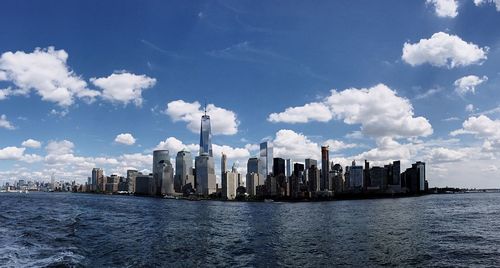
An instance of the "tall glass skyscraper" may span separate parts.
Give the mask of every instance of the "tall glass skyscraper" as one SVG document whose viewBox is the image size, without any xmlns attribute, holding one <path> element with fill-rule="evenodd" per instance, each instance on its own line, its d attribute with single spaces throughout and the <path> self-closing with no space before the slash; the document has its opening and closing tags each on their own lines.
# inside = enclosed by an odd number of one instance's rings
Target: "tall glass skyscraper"
<svg viewBox="0 0 500 268">
<path fill-rule="evenodd" d="M 210 116 L 206 114 L 206 109 L 204 114 L 201 119 L 200 138 L 200 150 L 199 154 L 201 155 L 205 153 L 209 155 L 211 157 L 213 157 L 212 147 L 211 140 L 212 137 L 211 132 Z"/>
<path fill-rule="evenodd" d="M 192 183 L 192 187 L 195 187 L 194 183 L 193 168 L 191 153 L 185 149 L 178 152 L 176 158 L 176 165 L 174 183 L 174 188 L 176 192 L 181 192 L 182 188 L 185 184 Z"/>
<path fill-rule="evenodd" d="M 265 178 L 272 172 L 273 162 L 273 147 L 271 143 L 272 142 L 267 141 L 260 143 L 260 156 L 262 164 L 261 169 L 260 167 L 259 173 L 263 175 L 264 179 Z"/>
<path fill-rule="evenodd" d="M 199 156 L 195 157 L 196 180 L 196 192 L 201 195 L 209 195 L 216 192 L 217 189 L 216 184 L 216 180 L 213 156 L 211 140 L 211 133 L 210 116 L 206 114 L 206 108 L 205 113 L 201 118 L 200 139 L 200 147 Z"/>
</svg>

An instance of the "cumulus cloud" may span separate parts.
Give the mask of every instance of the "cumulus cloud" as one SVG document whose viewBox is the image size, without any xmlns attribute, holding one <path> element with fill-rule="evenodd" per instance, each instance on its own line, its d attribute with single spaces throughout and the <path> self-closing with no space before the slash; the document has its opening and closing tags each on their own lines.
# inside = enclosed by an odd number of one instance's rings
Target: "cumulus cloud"
<svg viewBox="0 0 500 268">
<path fill-rule="evenodd" d="M 396 92 L 383 84 L 379 84 L 371 88 L 365 88 L 359 89 L 353 88 L 338 92 L 332 89 L 331 94 L 326 100 L 335 118 L 342 120 L 347 124 L 361 124 L 361 129 L 362 133 L 369 136 L 378 137 L 388 136 L 397 137 L 406 137 L 427 136 L 433 133 L 432 127 L 426 118 L 422 117 L 414 117 L 413 107 L 408 99 L 397 96 Z"/>
<path fill-rule="evenodd" d="M 40 148 L 41 146 L 41 142 L 33 139 L 29 139 L 24 141 L 23 140 L 22 145 L 23 147 L 34 148 Z"/>
<path fill-rule="evenodd" d="M 198 149 L 199 151 L 199 145 L 195 144 L 185 144 L 180 140 L 174 137 L 170 137 L 161 142 L 153 149 L 158 150 L 167 150 L 169 151 L 171 155 L 175 155 L 178 151 L 185 150 L 193 152 L 197 152 Z"/>
<path fill-rule="evenodd" d="M 474 94 L 477 86 L 488 80 L 488 76 L 479 77 L 475 75 L 467 75 L 469 76 L 465 76 L 458 79 L 454 82 L 455 90 L 459 95 L 463 96 L 470 92 L 470 93 Z"/>
<path fill-rule="evenodd" d="M 275 137 L 272 142 L 273 144 L 273 153 L 275 157 L 288 158 L 293 159 L 298 161 L 302 161 L 307 158 L 320 159 L 320 149 L 318 144 L 310 140 L 308 137 L 301 133 L 296 133 L 295 131 L 287 129 L 282 129 L 277 132 Z"/>
<path fill-rule="evenodd" d="M 495 4 L 496 10 L 500 12 L 500 0 L 474 0 L 474 4 L 477 6 L 479 6 L 485 4 Z"/>
<path fill-rule="evenodd" d="M 142 91 L 154 86 L 156 83 L 156 78 L 151 78 L 145 75 L 138 75 L 126 72 L 121 72 L 119 73 L 114 73 L 107 77 L 97 78 L 91 78 L 90 81 L 96 86 L 102 89 L 102 98 L 103 98 L 114 103 L 123 103 L 125 106 L 129 103 L 133 103 L 137 106 L 141 106 L 143 101 L 142 96 Z"/>
<path fill-rule="evenodd" d="M 418 42 L 413 44 L 405 42 L 402 52 L 402 60 L 413 66 L 421 65 L 427 63 L 437 67 L 445 67 L 452 68 L 462 66 L 467 66 L 473 64 L 482 64 L 483 61 L 487 59 L 488 47 L 482 48 L 475 44 L 466 42 L 456 35 L 452 35 L 442 32 L 434 33 L 429 39 L 422 39 Z"/>
<path fill-rule="evenodd" d="M 426 118 L 422 117 L 414 117 L 413 107 L 408 99 L 397 96 L 396 92 L 383 84 L 379 84 L 373 87 L 358 89 L 352 88 L 341 91 L 332 90 L 331 95 L 323 100 L 322 105 L 328 109 L 323 112 L 329 112 L 329 117 L 339 120 L 343 120 L 347 124 L 360 124 L 362 133 L 369 136 L 378 137 L 386 136 L 401 137 L 429 136 L 433 132 L 432 127 Z M 287 111 L 277 114 L 271 114 L 269 118 L 276 122 L 282 118 L 282 122 L 286 122 L 287 117 L 282 116 L 288 112 Z M 317 118 L 311 117 L 307 117 L 307 113 L 302 115 L 308 119 L 301 121 L 317 120 Z M 306 107 L 307 103 L 304 107 L 297 107 L 286 109 L 296 109 Z"/>
<path fill-rule="evenodd" d="M 6 115 L 4 114 L 3 113 L 0 117 L 0 128 L 4 128 L 10 130 L 16 129 L 10 121 L 9 122 Z"/>
<path fill-rule="evenodd" d="M 466 153 L 462 151 L 441 147 L 437 147 L 439 148 L 432 148 L 429 153 L 428 160 L 432 163 L 454 162 L 460 161 L 461 160 L 466 157 Z"/>
<path fill-rule="evenodd" d="M 304 106 L 294 107 L 287 108 L 284 112 L 278 113 L 274 113 L 270 114 L 267 120 L 271 122 L 300 123 L 306 123 L 310 121 L 328 122 L 332 119 L 332 115 L 328 107 L 324 103 L 312 102 L 314 103 L 305 104 Z"/>
<path fill-rule="evenodd" d="M 1 95 L 5 98 L 7 94 L 28 94 L 33 90 L 44 100 L 54 102 L 60 106 L 67 107 L 74 103 L 74 98 L 81 98 L 90 101 L 101 94 L 97 91 L 93 90 L 87 88 L 87 83 L 72 71 L 67 64 L 68 54 L 65 50 L 56 50 L 53 46 L 46 49 L 36 48 L 33 52 L 27 53 L 22 51 L 12 52 L 5 52 L 0 57 L 0 71 L 3 80 L 10 81 L 16 86 L 16 90 L 12 91 L 3 91 Z"/>
<path fill-rule="evenodd" d="M 123 144 L 126 145 L 133 145 L 136 141 L 132 134 L 128 133 L 122 133 L 117 135 L 114 141 L 117 143 Z"/>
<path fill-rule="evenodd" d="M 463 128 L 455 131 L 451 132 L 451 135 L 454 136 L 462 134 L 473 134 L 479 137 L 484 138 L 500 138 L 500 120 L 493 120 L 488 117 L 484 115 L 481 115 L 477 117 L 473 116 L 464 121 L 462 125 Z"/>
<path fill-rule="evenodd" d="M 22 159 L 25 149 L 26 148 L 13 147 L 15 146 L 11 146 L 7 147 L 0 149 L 0 160 L 18 160 Z"/>
<path fill-rule="evenodd" d="M 61 154 L 59 155 L 65 154 L 69 154 L 73 152 L 74 145 L 75 144 L 70 141 L 66 140 L 61 140 L 63 141 L 49 141 L 49 142 L 45 148 L 47 154 Z"/>
<path fill-rule="evenodd" d="M 187 122 L 187 128 L 194 133 L 199 133 L 200 127 L 201 117 L 204 113 L 199 102 L 196 101 L 191 103 L 181 100 L 177 100 L 168 103 L 165 112 L 174 122 Z M 237 133 L 239 122 L 235 113 L 232 111 L 209 104 L 207 107 L 207 113 L 211 119 L 211 126 L 212 134 L 233 135 Z"/>
<path fill-rule="evenodd" d="M 457 16 L 458 14 L 457 10 L 458 6 L 458 4 L 457 0 L 427 0 L 426 3 L 429 4 L 433 5 L 435 8 L 436 15 L 440 17 L 448 17 L 453 18 Z"/>
<path fill-rule="evenodd" d="M 357 145 L 352 143 L 346 143 L 339 140 L 329 139 L 325 141 L 324 144 L 325 145 L 329 146 L 329 150 L 333 152 L 341 151 L 342 150 L 357 147 Z"/>
</svg>

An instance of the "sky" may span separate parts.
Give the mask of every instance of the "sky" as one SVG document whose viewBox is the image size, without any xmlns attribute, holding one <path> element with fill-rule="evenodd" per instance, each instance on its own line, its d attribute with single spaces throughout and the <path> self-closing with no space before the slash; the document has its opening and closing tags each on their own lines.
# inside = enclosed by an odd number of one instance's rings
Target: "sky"
<svg viewBox="0 0 500 268">
<path fill-rule="evenodd" d="M 257 155 L 259 142 L 269 140 L 274 144 L 274 156 L 301 162 L 308 157 L 320 159 L 320 146 L 329 145 L 330 159 L 345 166 L 353 160 L 360 162 L 366 159 L 374 165 L 382 165 L 400 159 L 404 169 L 417 161 L 425 161 L 430 186 L 449 186 L 477 188 L 500 187 L 500 26 L 500 0 L 264 1 L 15 1 L 0 2 L 0 89 L 0 184 L 18 179 L 46 180 L 51 177 L 85 182 L 93 167 L 102 167 L 106 174 L 126 174 L 126 170 L 132 168 L 147 172 L 151 171 L 153 149 L 168 149 L 173 159 L 178 150 L 189 149 L 196 157 L 198 150 L 200 119 L 205 105 L 212 121 L 213 143 L 217 172 L 222 151 L 244 174 L 248 158 Z"/>
</svg>

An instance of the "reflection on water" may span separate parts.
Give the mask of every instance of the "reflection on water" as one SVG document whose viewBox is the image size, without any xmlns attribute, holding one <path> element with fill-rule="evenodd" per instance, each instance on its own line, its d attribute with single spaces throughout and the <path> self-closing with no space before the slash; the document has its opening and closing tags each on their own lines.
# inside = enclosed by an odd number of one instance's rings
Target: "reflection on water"
<svg viewBox="0 0 500 268">
<path fill-rule="evenodd" d="M 500 194 L 475 194 L 435 195 L 413 198 L 303 203 L 237 203 L 210 201 L 197 202 L 136 197 L 59 193 L 34 193 L 26 194 L 6 193 L 0 195 L 0 264 L 7 266 L 111 266 L 122 267 L 153 266 L 192 266 L 263 267 L 290 266 L 316 267 L 323 266 L 496 266 L 500 255 Z"/>
</svg>

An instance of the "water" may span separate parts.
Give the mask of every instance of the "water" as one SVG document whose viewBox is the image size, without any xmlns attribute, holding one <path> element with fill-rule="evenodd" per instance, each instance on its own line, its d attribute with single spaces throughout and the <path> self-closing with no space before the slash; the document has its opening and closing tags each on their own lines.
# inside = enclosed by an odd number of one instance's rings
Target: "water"
<svg viewBox="0 0 500 268">
<path fill-rule="evenodd" d="M 1 193 L 0 198 L 0 266 L 11 267 L 62 267 L 69 266 L 110 267 L 193 267 L 197 266 L 256 267 L 295 266 L 303 267 L 340 266 L 427 266 L 480 267 L 497 266 L 500 262 L 500 194 L 474 194 L 434 195 L 412 198 L 304 203 L 232 203 L 228 202 L 169 200 L 141 197 L 59 193 Z"/>
</svg>

